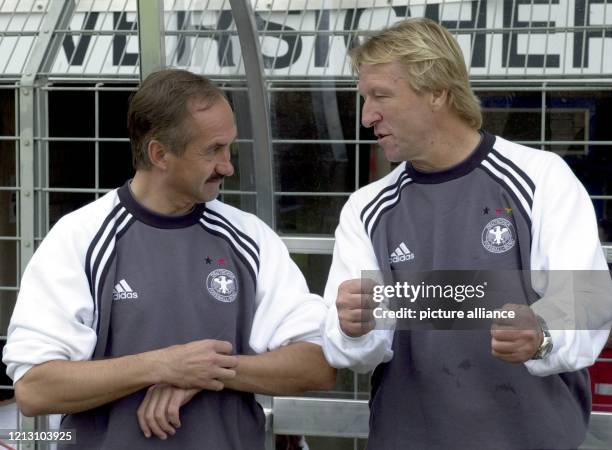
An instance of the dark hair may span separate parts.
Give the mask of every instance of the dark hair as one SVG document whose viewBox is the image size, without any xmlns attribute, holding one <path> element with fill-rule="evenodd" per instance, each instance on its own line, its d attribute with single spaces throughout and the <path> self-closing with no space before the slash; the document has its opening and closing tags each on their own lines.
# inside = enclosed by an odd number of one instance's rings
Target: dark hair
<svg viewBox="0 0 612 450">
<path fill-rule="evenodd" d="M 224 93 L 206 77 L 183 70 L 175 69 L 165 69 L 150 74 L 141 84 L 139 88 L 130 98 L 128 113 L 128 132 L 131 144 L 133 165 L 136 170 L 150 168 L 151 164 L 147 151 L 149 143 L 152 139 L 156 139 L 168 147 L 171 152 L 181 155 L 192 138 L 189 125 L 187 104 L 190 99 L 197 99 L 204 100 L 210 106 L 218 100 L 226 98 Z"/>
</svg>

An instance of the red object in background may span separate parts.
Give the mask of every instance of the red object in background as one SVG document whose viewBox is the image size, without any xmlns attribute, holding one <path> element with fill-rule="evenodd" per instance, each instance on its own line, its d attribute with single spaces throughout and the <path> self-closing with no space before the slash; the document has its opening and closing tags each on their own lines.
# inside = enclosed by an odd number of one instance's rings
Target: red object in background
<svg viewBox="0 0 612 450">
<path fill-rule="evenodd" d="M 589 368 L 591 380 L 592 404 L 592 410 L 600 412 L 612 412 L 612 348 L 604 348 L 595 364 Z"/>
</svg>

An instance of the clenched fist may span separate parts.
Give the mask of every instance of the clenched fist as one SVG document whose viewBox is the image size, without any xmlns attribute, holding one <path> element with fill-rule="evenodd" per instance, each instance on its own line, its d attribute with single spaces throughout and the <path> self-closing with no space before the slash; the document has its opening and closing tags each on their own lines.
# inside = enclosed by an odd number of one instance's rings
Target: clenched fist
<svg viewBox="0 0 612 450">
<path fill-rule="evenodd" d="M 373 310 L 377 305 L 373 300 L 373 289 L 375 285 L 374 281 L 370 279 L 353 279 L 342 282 L 338 289 L 338 294 L 336 302 L 340 326 L 343 332 L 347 335 L 353 337 L 358 337 L 363 335 L 374 329 L 375 323 L 373 315 Z"/>
<path fill-rule="evenodd" d="M 533 311 L 527 305 L 507 304 L 501 309 L 515 312 L 515 319 L 495 319 L 491 328 L 491 334 L 492 338 L 491 343 L 492 355 L 504 361 L 514 363 L 522 363 L 527 361 L 533 357 L 543 342 L 544 336 L 542 329 Z"/>
</svg>

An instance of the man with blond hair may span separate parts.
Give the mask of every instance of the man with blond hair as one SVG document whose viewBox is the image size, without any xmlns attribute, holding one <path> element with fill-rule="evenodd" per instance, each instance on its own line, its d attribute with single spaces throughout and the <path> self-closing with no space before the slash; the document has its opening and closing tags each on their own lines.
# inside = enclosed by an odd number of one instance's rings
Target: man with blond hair
<svg viewBox="0 0 612 450">
<path fill-rule="evenodd" d="M 423 326 L 419 329 L 382 328 L 378 315 L 373 317 L 375 285 L 361 279 L 363 270 L 382 271 L 386 274 L 421 273 L 437 270 L 478 270 L 503 271 L 508 282 L 521 282 L 520 270 L 606 270 L 606 266 L 598 239 L 594 212 L 588 194 L 561 158 L 552 153 L 527 148 L 481 130 L 482 121 L 479 103 L 470 88 L 466 66 L 459 45 L 446 29 L 428 19 L 407 19 L 379 33 L 351 52 L 353 66 L 359 77 L 358 89 L 363 99 L 362 124 L 372 128 L 388 161 L 400 163 L 389 175 L 355 192 L 344 206 L 336 234 L 336 242 L 325 297 L 331 307 L 324 327 L 324 352 L 332 365 L 365 372 L 373 369 L 369 449 L 545 449 L 578 447 L 584 438 L 590 412 L 589 381 L 584 367 L 593 363 L 606 340 L 611 318 L 604 314 L 596 331 L 572 329 L 549 330 L 537 307 L 545 304 L 550 284 L 530 285 L 539 300 L 529 306 L 512 304 L 505 307 L 518 315 L 516 323 L 497 318 L 484 329 L 454 330 Z"/>
</svg>

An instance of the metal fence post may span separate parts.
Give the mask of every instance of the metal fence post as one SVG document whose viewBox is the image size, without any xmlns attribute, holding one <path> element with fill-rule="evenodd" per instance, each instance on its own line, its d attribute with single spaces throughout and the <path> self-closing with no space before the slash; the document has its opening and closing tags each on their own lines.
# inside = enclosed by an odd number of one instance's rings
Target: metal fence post
<svg viewBox="0 0 612 450">
<path fill-rule="evenodd" d="M 35 207 L 35 140 L 37 136 L 36 107 L 36 84 L 38 80 L 38 74 L 46 64 L 52 60 L 59 46 L 54 39 L 54 32 L 61 23 L 65 23 L 67 17 L 71 15 L 74 7 L 73 0 L 51 1 L 44 18 L 19 83 L 19 202 L 20 228 L 19 232 L 20 240 L 19 252 L 20 262 L 20 278 L 34 252 L 35 242 L 35 222 L 36 218 Z M 20 415 L 19 425 L 21 429 L 47 429 L 47 417 L 28 418 Z M 44 449 L 49 446 L 32 442 L 21 443 L 21 449 L 27 450 Z"/>
<path fill-rule="evenodd" d="M 151 73 L 164 67 L 165 65 L 165 48 L 164 25 L 163 19 L 164 15 L 164 7 L 163 0 L 138 0 L 138 25 L 139 47 L 140 75 L 141 80 Z"/>
<path fill-rule="evenodd" d="M 255 21 L 254 13 L 248 0 L 230 0 L 233 17 L 237 28 L 245 69 L 248 88 L 249 110 L 251 116 L 253 137 L 253 147 L 255 162 L 255 183 L 257 195 L 257 216 L 275 230 L 275 209 L 272 161 L 272 141 L 271 137 L 269 104 L 264 77 L 264 66 Z"/>
</svg>

